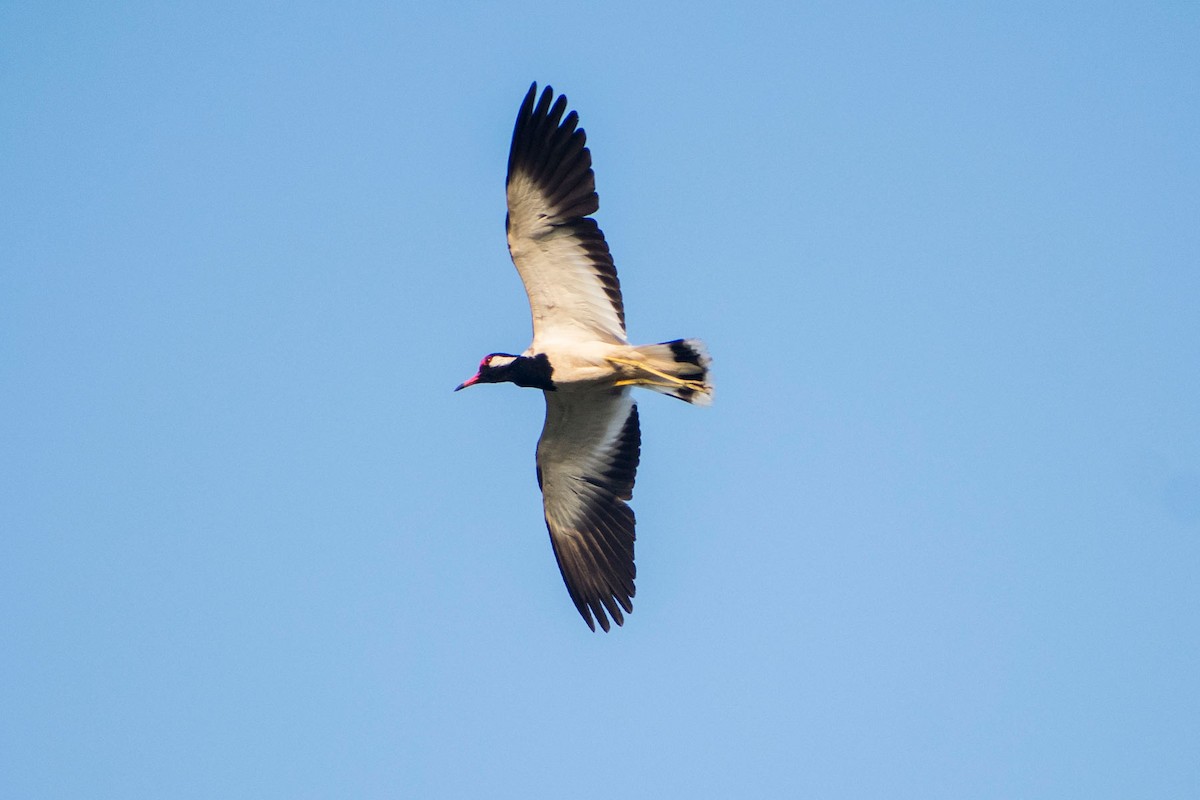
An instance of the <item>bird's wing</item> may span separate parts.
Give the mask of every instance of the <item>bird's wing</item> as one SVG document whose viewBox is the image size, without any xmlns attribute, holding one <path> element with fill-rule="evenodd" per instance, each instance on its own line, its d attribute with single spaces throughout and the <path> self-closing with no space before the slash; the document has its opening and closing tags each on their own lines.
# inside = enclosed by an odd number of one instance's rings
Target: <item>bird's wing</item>
<svg viewBox="0 0 1200 800">
<path fill-rule="evenodd" d="M 595 220 L 589 217 L 599 206 L 585 132 L 578 128 L 578 115 L 573 111 L 562 117 L 568 103 L 563 95 L 553 101 L 553 89 L 547 86 L 538 100 L 535 82 L 525 98 L 516 120 L 509 158 L 507 182 L 507 235 L 510 254 L 527 291 L 533 317 L 534 347 L 546 342 L 565 343 L 599 341 L 626 344 L 623 303 L 616 271 L 606 241 Z"/>
<path fill-rule="evenodd" d="M 628 388 L 591 392 L 546 392 L 547 416 L 537 450 L 537 478 L 543 494 L 545 517 L 557 562 L 571 598 L 588 625 L 594 630 L 593 614 L 605 632 L 610 628 L 608 616 L 621 626 L 624 613 L 632 612 L 636 570 L 634 563 L 635 515 L 626 502 L 631 499 L 640 453 L 639 415 Z"/>
</svg>

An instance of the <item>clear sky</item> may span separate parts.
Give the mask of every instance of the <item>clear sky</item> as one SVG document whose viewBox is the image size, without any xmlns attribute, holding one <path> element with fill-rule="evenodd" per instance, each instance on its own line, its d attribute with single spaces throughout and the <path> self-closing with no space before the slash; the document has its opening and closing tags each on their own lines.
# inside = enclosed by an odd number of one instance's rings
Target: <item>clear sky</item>
<svg viewBox="0 0 1200 800">
<path fill-rule="evenodd" d="M 694 4 L 228 4 L 7 2 L 0 6 L 0 796 L 7 798 L 258 798 L 535 797 L 1104 798 L 1200 796 L 1200 9 L 1195 3 Z M 529 308 L 504 246 L 504 171 L 514 115 L 532 80 L 566 92 L 590 136 L 605 230 L 620 272 L 633 340 L 703 336 L 715 357 L 716 405 L 706 410 L 644 393 L 636 609 L 621 630 L 589 633 L 562 587 L 543 523 L 532 457 L 544 410 L 539 393 L 505 385 L 451 393 L 489 351 L 519 352 L 529 343 Z"/>
</svg>

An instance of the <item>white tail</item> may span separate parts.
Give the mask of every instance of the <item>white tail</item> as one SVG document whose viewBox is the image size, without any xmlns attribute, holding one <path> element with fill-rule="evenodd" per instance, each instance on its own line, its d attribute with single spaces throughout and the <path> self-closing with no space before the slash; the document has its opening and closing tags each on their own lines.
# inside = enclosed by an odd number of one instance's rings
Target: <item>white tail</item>
<svg viewBox="0 0 1200 800">
<path fill-rule="evenodd" d="M 679 339 L 657 344 L 636 346 L 635 350 L 645 361 L 639 365 L 645 374 L 644 379 L 637 379 L 636 384 L 697 405 L 711 405 L 713 397 L 713 389 L 709 368 L 711 359 L 703 342 L 698 339 Z"/>
</svg>

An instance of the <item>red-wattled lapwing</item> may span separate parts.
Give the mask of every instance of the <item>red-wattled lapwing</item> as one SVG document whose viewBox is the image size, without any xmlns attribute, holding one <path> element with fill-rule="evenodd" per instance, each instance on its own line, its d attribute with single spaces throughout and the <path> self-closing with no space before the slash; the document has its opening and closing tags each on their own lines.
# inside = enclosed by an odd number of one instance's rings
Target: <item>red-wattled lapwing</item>
<svg viewBox="0 0 1200 800">
<path fill-rule="evenodd" d="M 635 594 L 635 516 L 629 506 L 640 454 L 639 416 L 630 388 L 638 385 L 696 404 L 711 404 L 710 359 L 701 341 L 692 339 L 637 346 L 628 344 L 619 282 L 606 241 L 592 215 L 599 207 L 589 150 L 575 110 L 563 117 L 568 101 L 546 86 L 539 99 L 534 82 L 519 109 L 510 150 L 507 179 L 507 237 L 510 254 L 528 294 L 533 320 L 533 343 L 520 355 L 492 353 L 481 360 L 478 372 L 455 390 L 479 383 L 509 382 L 543 390 L 548 408 L 536 455 L 538 484 L 543 494 L 545 517 L 556 559 L 570 596 L 590 628 L 610 629 L 609 616 L 620 626 Z"/>
</svg>

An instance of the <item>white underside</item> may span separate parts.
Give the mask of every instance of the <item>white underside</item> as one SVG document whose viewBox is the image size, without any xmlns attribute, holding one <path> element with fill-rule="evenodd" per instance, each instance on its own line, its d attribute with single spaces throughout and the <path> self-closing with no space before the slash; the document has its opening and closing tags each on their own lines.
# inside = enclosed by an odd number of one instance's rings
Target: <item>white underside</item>
<svg viewBox="0 0 1200 800">
<path fill-rule="evenodd" d="M 590 342 L 572 342 L 560 348 L 531 346 L 523 355 L 527 357 L 546 355 L 552 367 L 551 379 L 558 391 L 591 391 L 618 387 L 637 386 L 672 395 L 699 405 L 708 405 L 712 399 L 712 387 L 705 370 L 704 377 L 698 377 L 695 364 L 677 362 L 673 350 L 662 344 L 637 346 L 594 341 Z M 698 350 L 703 364 L 707 368 L 708 357 L 701 342 L 688 340 L 689 346 Z"/>
<path fill-rule="evenodd" d="M 574 388 L 590 388 L 600 384 L 612 384 L 616 381 L 630 377 L 630 369 L 616 363 L 609 359 L 642 360 L 635 347 L 629 345 L 593 342 L 589 343 L 574 343 L 562 349 L 551 347 L 536 349 L 532 346 L 522 354 L 531 357 L 542 353 L 548 358 L 553 368 L 552 380 L 557 387 L 565 389 Z"/>
</svg>

